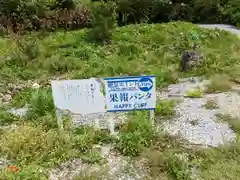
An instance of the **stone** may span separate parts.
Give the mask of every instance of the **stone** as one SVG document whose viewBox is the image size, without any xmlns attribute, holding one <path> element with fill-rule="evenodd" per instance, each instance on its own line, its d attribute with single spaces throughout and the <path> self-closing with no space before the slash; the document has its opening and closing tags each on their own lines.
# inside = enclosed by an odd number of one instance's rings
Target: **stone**
<svg viewBox="0 0 240 180">
<path fill-rule="evenodd" d="M 13 108 L 8 111 L 14 115 L 23 117 L 21 116 L 25 116 L 28 110 L 28 108 L 21 108 L 17 109 Z"/>
<path fill-rule="evenodd" d="M 37 83 L 34 83 L 32 86 L 33 89 L 39 89 L 40 87 L 41 86 Z"/>
<path fill-rule="evenodd" d="M 8 168 L 6 167 L 9 165 L 10 161 L 5 158 L 1 157 L 0 158 L 0 169 Z"/>
<path fill-rule="evenodd" d="M 3 96 L 4 101 L 9 102 L 12 100 L 12 96 L 9 94 L 7 94 Z"/>
</svg>

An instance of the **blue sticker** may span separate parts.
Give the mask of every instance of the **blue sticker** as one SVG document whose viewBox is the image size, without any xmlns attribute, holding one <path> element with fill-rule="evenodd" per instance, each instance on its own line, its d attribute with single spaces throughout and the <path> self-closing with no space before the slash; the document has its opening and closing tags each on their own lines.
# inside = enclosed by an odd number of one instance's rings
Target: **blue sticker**
<svg viewBox="0 0 240 180">
<path fill-rule="evenodd" d="M 147 77 L 144 77 L 140 79 L 138 83 L 138 86 L 140 90 L 146 92 L 151 90 L 153 86 L 153 82 L 151 78 Z"/>
</svg>

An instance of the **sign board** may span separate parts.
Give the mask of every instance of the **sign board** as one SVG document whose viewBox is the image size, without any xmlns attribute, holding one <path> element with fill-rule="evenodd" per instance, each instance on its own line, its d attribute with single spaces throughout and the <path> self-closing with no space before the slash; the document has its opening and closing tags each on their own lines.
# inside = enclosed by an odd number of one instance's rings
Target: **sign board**
<svg viewBox="0 0 240 180">
<path fill-rule="evenodd" d="M 154 76 L 136 76 L 132 77 L 120 77 L 106 78 L 104 79 L 105 83 L 106 100 L 107 110 L 109 112 L 123 111 L 140 110 L 154 110 L 156 105 L 156 77 Z"/>
<path fill-rule="evenodd" d="M 57 81 L 53 81 L 51 82 L 52 90 L 54 101 L 56 108 L 69 111 L 74 114 L 79 114 L 84 115 L 88 114 L 95 113 L 105 112 L 105 104 L 104 95 L 102 94 L 100 89 L 101 87 L 100 83 L 97 80 L 93 79 L 85 79 L 83 80 L 71 80 Z"/>
</svg>

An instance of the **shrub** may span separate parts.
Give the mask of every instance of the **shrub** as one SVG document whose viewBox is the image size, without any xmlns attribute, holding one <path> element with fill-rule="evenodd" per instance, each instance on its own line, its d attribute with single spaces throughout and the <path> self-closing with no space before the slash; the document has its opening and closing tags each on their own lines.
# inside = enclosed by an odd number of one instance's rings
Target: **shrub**
<svg viewBox="0 0 240 180">
<path fill-rule="evenodd" d="M 231 85 L 228 77 L 226 76 L 220 75 L 216 75 L 212 77 L 209 84 L 207 84 L 205 91 L 207 93 L 214 93 L 225 92 L 231 89 Z"/>
<path fill-rule="evenodd" d="M 0 151 L 2 155 L 6 155 L 10 159 L 18 160 L 21 165 L 28 165 L 33 163 L 41 165 L 50 165 L 58 163 L 72 156 L 76 156 L 76 153 L 69 142 L 71 142 L 71 137 L 67 133 L 61 132 L 59 133 L 54 130 L 47 131 L 43 131 L 40 127 L 34 127 L 27 125 L 23 126 L 19 126 L 16 128 L 9 130 L 5 130 L 0 137 Z"/>
<path fill-rule="evenodd" d="M 140 154 L 144 147 L 141 140 L 141 133 L 137 131 L 136 132 L 132 132 L 124 133 L 120 134 L 119 139 L 119 140 L 116 145 L 116 148 L 124 155 L 136 156 Z"/>
<path fill-rule="evenodd" d="M 163 117 L 170 117 L 174 115 L 175 115 L 175 110 L 176 102 L 173 100 L 162 100 L 158 102 L 157 103 L 156 109 L 155 111 L 156 115 L 162 116 Z"/>
<path fill-rule="evenodd" d="M 6 170 L 4 170 L 0 171 L 0 179 L 2 179 L 7 180 L 5 179 L 12 180 L 19 180 L 17 179 L 26 180 L 47 180 L 48 178 L 46 174 L 45 172 L 44 174 L 44 169 L 41 167 L 34 165 L 29 165 L 31 166 L 27 166 L 22 169 L 21 170 L 19 173 L 10 172 Z"/>
<path fill-rule="evenodd" d="M 92 13 L 92 26 L 93 26 L 92 30 L 89 31 L 88 36 L 89 40 L 99 42 L 109 42 L 110 38 L 111 40 L 112 33 L 112 29 L 115 27 L 116 23 L 116 5 L 115 3 L 110 1 L 105 3 L 106 2 L 100 1 L 102 2 L 97 2 L 93 4 L 92 5 L 91 11 Z"/>
<path fill-rule="evenodd" d="M 103 159 L 99 151 L 95 150 L 92 150 L 86 153 L 86 154 L 81 157 L 81 158 L 84 162 L 92 164 L 95 163 L 100 163 L 102 160 Z"/>
<path fill-rule="evenodd" d="M 79 8 L 71 9 L 56 9 L 44 14 L 44 15 L 40 16 L 34 15 L 23 16 L 19 16 L 15 17 L 11 15 L 4 15 L 0 16 L 0 22 L 1 26 L 0 30 L 2 34 L 9 34 L 13 32 L 16 33 L 24 33 L 28 31 L 42 30 L 43 32 L 48 31 L 54 31 L 59 28 L 72 29 L 74 29 L 86 27 L 90 25 L 90 11 L 85 7 L 77 7 Z"/>
<path fill-rule="evenodd" d="M 170 174 L 174 176 L 177 180 L 184 180 L 191 179 L 191 175 L 190 168 L 191 167 L 187 159 L 185 159 L 185 156 L 181 154 L 177 154 L 169 153 L 165 159 L 165 164 L 166 168 Z"/>
<path fill-rule="evenodd" d="M 9 112 L 4 109 L 0 109 L 0 125 L 5 125 L 10 124 L 18 120 L 18 117 L 14 116 L 13 114 Z"/>
<path fill-rule="evenodd" d="M 118 21 L 120 25 L 125 25 L 131 23 L 139 23 L 145 21 L 145 22 L 148 21 L 151 13 L 151 8 L 154 7 L 153 4 L 153 0 L 115 0 L 118 7 L 117 10 L 119 17 L 118 16 Z"/>
<path fill-rule="evenodd" d="M 31 102 L 30 100 L 29 110 L 27 113 L 28 118 L 33 119 L 37 117 L 41 117 L 46 115 L 49 113 L 53 114 L 54 112 L 55 114 L 55 108 L 51 91 L 48 89 L 39 89 L 32 93 Z"/>
<path fill-rule="evenodd" d="M 150 146 L 155 135 L 155 131 L 149 119 L 149 118 L 145 112 L 135 112 L 137 113 L 131 116 L 130 117 L 130 121 L 122 126 L 121 129 L 120 136 L 119 134 L 119 139 L 116 144 L 116 147 L 122 154 L 127 155 L 135 156 L 139 155 L 144 148 Z"/>
<path fill-rule="evenodd" d="M 192 89 L 188 91 L 186 96 L 192 98 L 199 98 L 203 96 L 203 91 L 200 89 Z"/>
</svg>

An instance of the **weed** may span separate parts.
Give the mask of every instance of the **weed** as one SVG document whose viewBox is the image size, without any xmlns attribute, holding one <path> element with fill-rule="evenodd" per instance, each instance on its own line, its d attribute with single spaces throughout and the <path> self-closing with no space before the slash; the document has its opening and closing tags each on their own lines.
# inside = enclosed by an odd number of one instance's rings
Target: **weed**
<svg viewBox="0 0 240 180">
<path fill-rule="evenodd" d="M 4 109 L 0 108 L 0 125 L 7 125 L 19 120 L 19 117 L 17 117 L 11 113 Z"/>
<path fill-rule="evenodd" d="M 57 118 L 55 114 L 49 113 L 48 113 L 45 115 L 40 117 L 36 117 L 36 120 L 35 118 L 33 122 L 33 119 L 23 119 L 26 121 L 30 121 L 33 125 L 37 126 L 41 125 L 45 130 L 56 129 L 59 127 L 58 124 Z M 65 129 L 67 129 L 65 125 L 64 128 Z M 29 118 L 28 116 L 27 118 Z"/>
<path fill-rule="evenodd" d="M 160 100 L 162 101 L 158 101 L 156 106 L 155 113 L 157 116 L 166 117 L 170 117 L 174 115 L 175 115 L 175 111 L 176 101 L 174 100 Z"/>
<path fill-rule="evenodd" d="M 54 102 L 53 104 L 53 99 L 51 91 L 48 89 L 39 89 L 32 93 L 32 94 L 29 107 L 29 111 L 27 113 L 27 118 L 29 119 L 33 119 L 37 117 L 41 117 L 46 115 L 48 113 L 54 113 L 55 109 Z"/>
<path fill-rule="evenodd" d="M 113 143 L 117 140 L 116 139 L 114 136 L 110 135 L 111 134 L 107 131 L 101 130 L 97 130 L 99 131 L 96 131 L 95 135 L 96 135 L 95 139 L 97 139 L 94 141 L 107 144 L 112 143 Z"/>
<path fill-rule="evenodd" d="M 187 159 L 185 159 L 185 157 L 181 155 L 173 154 L 169 154 L 166 158 L 165 164 L 168 172 L 174 177 L 178 180 L 187 180 L 191 179 L 190 172 L 190 166 Z"/>
<path fill-rule="evenodd" d="M 102 160 L 103 159 L 99 151 L 94 150 L 90 150 L 90 151 L 84 154 L 81 158 L 84 162 L 92 164 L 95 163 L 100 163 Z"/>
<path fill-rule="evenodd" d="M 116 148 L 124 155 L 136 156 L 140 154 L 142 151 L 144 147 L 144 146 L 141 141 L 141 133 L 137 131 L 136 132 L 132 132 L 124 133 L 120 134 L 119 139 L 119 140 L 116 144 Z"/>
<path fill-rule="evenodd" d="M 239 173 L 239 153 L 240 147 L 239 138 L 237 138 L 236 142 L 232 142 L 232 143 L 221 146 L 217 148 L 211 148 L 203 150 L 199 152 L 198 153 L 197 157 L 201 170 L 199 174 L 199 177 L 203 179 L 214 179 L 219 178 L 224 180 L 231 179 L 236 179 L 236 175 L 240 174 Z"/>
<path fill-rule="evenodd" d="M 40 166 L 41 167 L 34 165 L 30 165 L 25 167 L 18 173 L 16 173 L 10 172 L 6 170 L 1 170 L 0 173 L 0 179 L 15 180 L 47 180 L 48 178 L 46 174 L 44 173 L 44 169 Z"/>
<path fill-rule="evenodd" d="M 91 149 L 93 145 L 94 141 L 94 140 L 91 134 L 81 134 L 83 135 L 79 135 L 75 136 L 74 141 L 74 148 L 78 149 L 81 152 L 85 152 Z"/>
<path fill-rule="evenodd" d="M 19 108 L 23 107 L 28 104 L 29 104 L 32 96 L 32 94 L 34 91 L 34 90 L 30 88 L 27 88 L 22 91 L 18 93 L 13 97 L 12 102 L 12 106 L 15 107 Z"/>
<path fill-rule="evenodd" d="M 203 95 L 203 91 L 200 89 L 191 89 L 193 90 L 189 90 L 187 93 L 187 97 L 194 98 L 201 98 Z"/>
<path fill-rule="evenodd" d="M 207 85 L 206 88 L 205 92 L 208 93 L 216 93 L 225 92 L 231 89 L 231 85 L 228 78 L 229 77 L 217 75 L 213 77 L 212 78 L 210 84 Z"/>
<path fill-rule="evenodd" d="M 135 156 L 139 155 L 144 148 L 150 146 L 155 134 L 155 131 L 148 117 L 145 112 L 136 112 L 134 115 L 130 116 L 130 118 L 129 122 L 123 125 L 121 129 L 121 131 L 119 135 L 119 139 L 116 144 L 116 147 L 122 154 L 127 155 Z"/>
<path fill-rule="evenodd" d="M 227 122 L 232 130 L 233 130 L 237 133 L 240 133 L 240 119 L 238 118 L 232 117 L 232 116 L 228 114 L 224 114 L 218 113 L 220 114 L 216 114 L 216 116 L 218 119 L 219 120 L 225 122 Z"/>
<path fill-rule="evenodd" d="M 144 25 L 132 25 L 115 28 L 112 32 L 111 44 L 105 44 L 101 46 L 85 42 L 86 30 L 72 31 L 66 34 L 62 32 L 50 33 L 42 39 L 37 41 L 40 49 L 40 53 L 38 57 L 32 61 L 27 60 L 24 67 L 15 64 L 7 63 L 7 58 L 1 58 L 1 68 L 0 79 L 5 81 L 15 81 L 21 79 L 27 80 L 30 79 L 46 79 L 67 73 L 67 78 L 76 78 L 80 79 L 93 77 L 117 76 L 122 75 L 139 75 L 140 73 L 151 74 L 155 74 L 157 78 L 157 87 L 162 87 L 175 82 L 181 76 L 178 70 L 179 58 L 179 53 L 177 49 L 187 49 L 189 45 L 189 38 L 184 36 L 193 32 L 200 34 L 199 40 L 203 48 L 203 52 L 206 59 L 203 66 L 185 75 L 190 76 L 211 76 L 217 73 L 226 73 L 231 74 L 234 67 L 236 73 L 238 70 L 236 68 L 239 63 L 236 53 L 240 43 L 232 35 L 217 31 L 201 29 L 194 25 L 189 23 L 177 22 L 171 22 L 173 23 Z M 0 40 L 1 50 L 6 57 L 14 47 L 9 39 L 4 39 Z M 211 34 L 219 34 L 219 36 L 206 41 L 207 37 Z M 74 46 L 66 48 L 58 48 L 63 44 L 70 44 Z M 176 38 L 178 33 L 183 33 L 183 37 Z M 233 43 L 235 48 L 231 47 Z M 84 51 L 88 53 L 81 53 Z"/>
<path fill-rule="evenodd" d="M 159 172 L 160 174 L 165 171 L 165 163 L 164 154 L 162 152 L 154 150 L 148 150 L 146 153 L 146 155 L 148 159 L 148 164 L 150 169 L 151 177 L 155 178 L 159 177 Z"/>
<path fill-rule="evenodd" d="M 215 99 L 208 99 L 206 103 L 207 104 L 205 104 L 202 106 L 206 108 L 207 109 L 211 109 L 209 110 L 216 109 L 218 108 L 218 104 Z"/>
<path fill-rule="evenodd" d="M 78 154 L 76 150 L 72 149 L 72 144 L 68 143 L 73 139 L 66 133 L 59 133 L 53 130 L 44 131 L 39 127 L 34 127 L 25 125 L 25 126 L 22 125 L 14 129 L 9 130 L 5 130 L 0 137 L 1 141 L 0 142 L 0 150 L 1 154 L 6 155 L 9 159 L 13 159 L 18 161 L 22 165 L 29 165 L 33 163 L 41 164 L 43 166 L 50 166 L 56 164 L 65 160 Z"/>
</svg>

